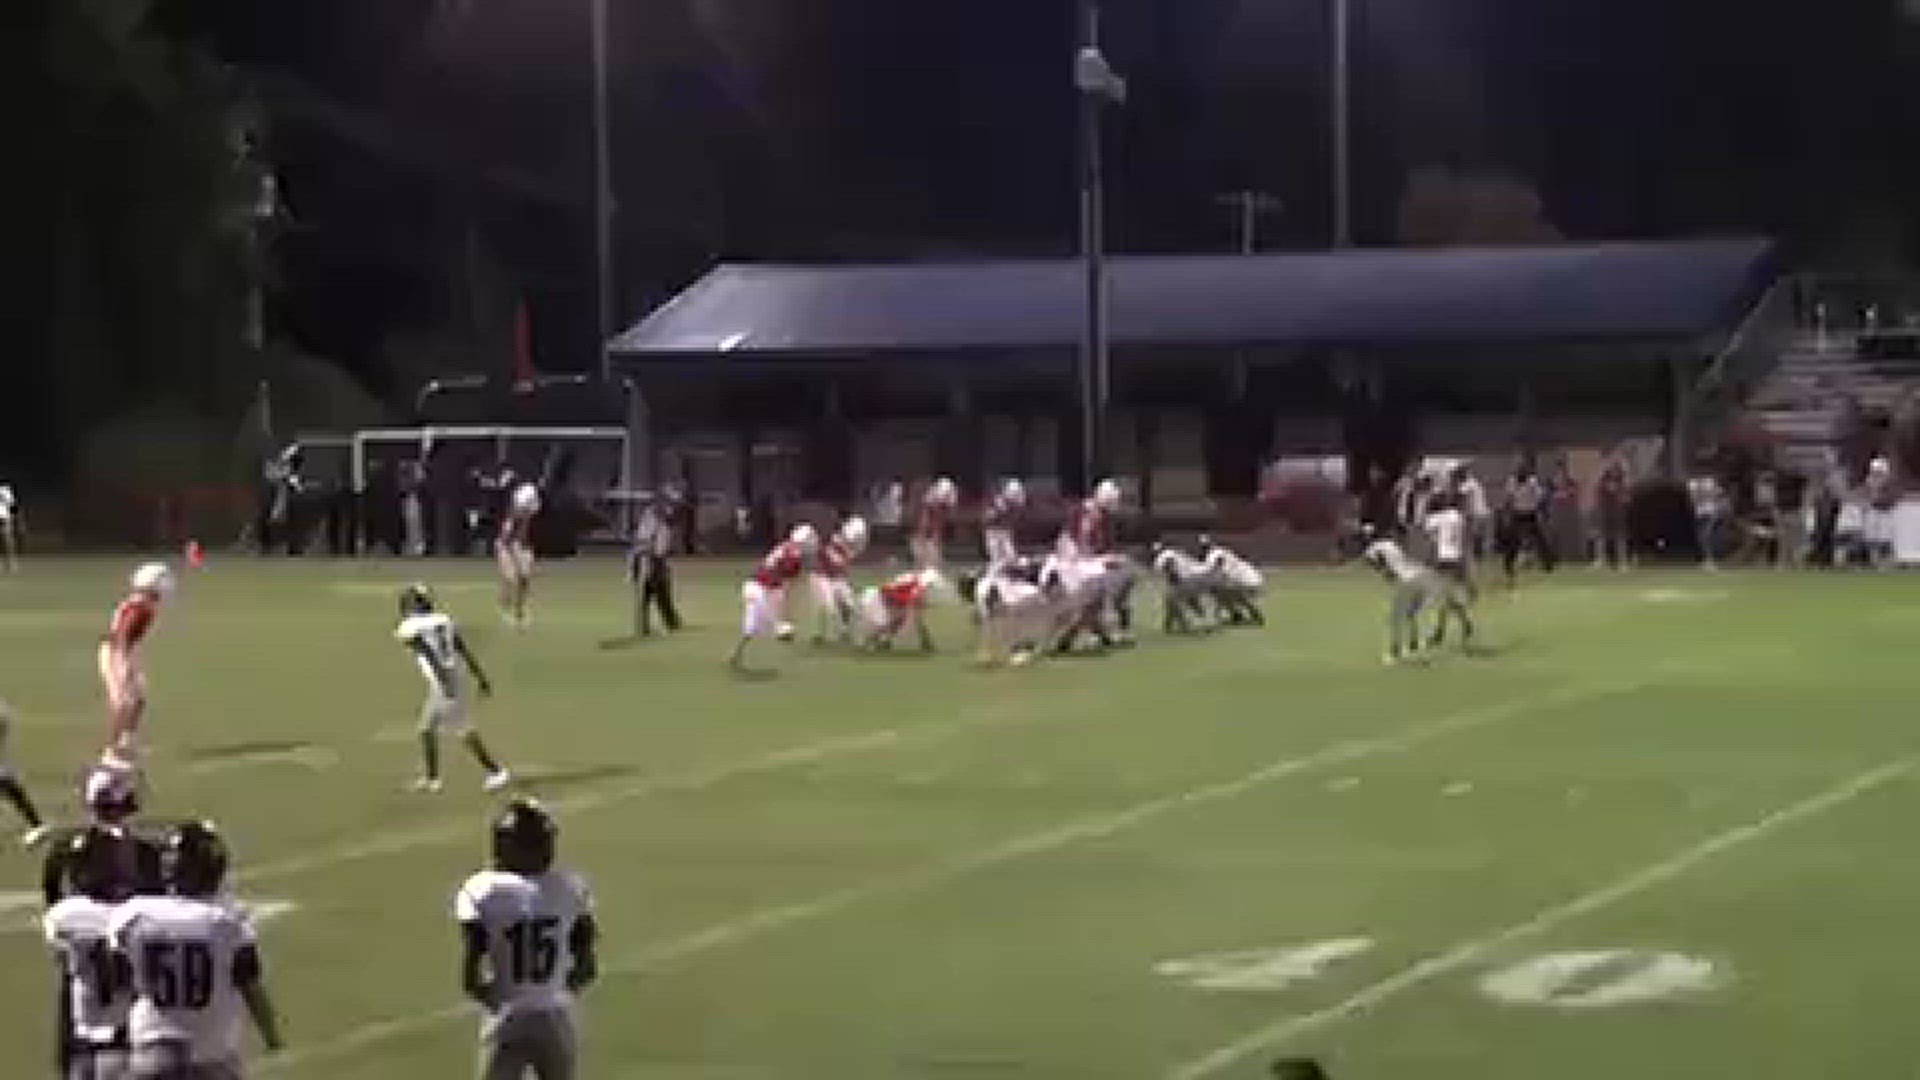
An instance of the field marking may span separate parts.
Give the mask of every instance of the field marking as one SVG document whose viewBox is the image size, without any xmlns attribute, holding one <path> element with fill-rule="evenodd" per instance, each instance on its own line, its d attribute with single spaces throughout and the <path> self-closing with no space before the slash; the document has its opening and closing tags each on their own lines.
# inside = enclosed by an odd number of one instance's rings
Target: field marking
<svg viewBox="0 0 1920 1080">
<path fill-rule="evenodd" d="M 340 763 L 342 757 L 333 750 L 317 746 L 304 746 L 238 754 L 192 761 L 181 770 L 185 775 L 200 777 L 245 769 L 274 766 L 296 766 L 315 772 L 331 769 Z"/>
<path fill-rule="evenodd" d="M 1202 1080 L 1306 1033 L 1339 1022 L 1441 976 L 1479 962 L 1500 949 L 1679 878 L 1704 862 L 1846 803 L 1910 773 L 1920 760 L 1910 756 L 1873 768 L 1825 790 L 1716 835 L 1603 886 L 1486 935 L 1462 943 L 1437 956 L 1415 963 L 1324 1009 L 1279 1020 L 1220 1047 L 1167 1073 L 1168 1080 Z"/>
<path fill-rule="evenodd" d="M 866 903 L 933 887 L 1018 859 L 1048 853 L 1076 843 L 1106 838 L 1177 811 L 1235 798 L 1275 780 L 1383 754 L 1405 752 L 1445 736 L 1481 728 L 1536 711 L 1592 701 L 1642 688 L 1648 680 L 1622 680 L 1569 686 L 1494 705 L 1464 710 L 1431 722 L 1404 727 L 1396 733 L 1340 742 L 1304 755 L 1278 760 L 1238 778 L 1208 784 L 1077 821 L 895 874 L 879 877 L 809 899 L 760 909 L 647 947 L 602 968 L 605 976 L 641 974 L 797 924 L 827 917 Z M 284 1053 L 262 1062 L 258 1071 L 267 1074 L 353 1053 L 363 1048 L 473 1014 L 472 1005 L 460 1004 L 406 1016 L 371 1022 L 332 1036 L 313 1048 Z"/>
<path fill-rule="evenodd" d="M 1211 953 L 1157 962 L 1152 969 L 1158 975 L 1177 980 L 1193 988 L 1212 991 L 1265 992 L 1278 991 L 1299 982 L 1321 978 L 1329 968 L 1370 951 L 1376 942 L 1366 936 L 1332 939 L 1300 945 Z"/>
<path fill-rule="evenodd" d="M 1485 974 L 1477 984 L 1483 994 L 1503 1004 L 1573 1010 L 1616 1007 L 1697 995 L 1717 989 L 1731 980 L 1713 961 L 1676 952 L 1625 948 L 1611 948 L 1548 953 Z"/>
</svg>

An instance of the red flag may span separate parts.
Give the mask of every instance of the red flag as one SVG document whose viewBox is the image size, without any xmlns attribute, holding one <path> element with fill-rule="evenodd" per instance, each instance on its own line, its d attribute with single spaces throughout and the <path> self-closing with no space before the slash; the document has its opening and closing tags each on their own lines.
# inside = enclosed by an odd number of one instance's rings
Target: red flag
<svg viewBox="0 0 1920 1080">
<path fill-rule="evenodd" d="M 528 392 L 533 389 L 537 376 L 533 360 L 532 328 L 529 309 L 525 301 L 521 300 L 516 307 L 514 321 L 513 385 L 516 392 Z"/>
</svg>

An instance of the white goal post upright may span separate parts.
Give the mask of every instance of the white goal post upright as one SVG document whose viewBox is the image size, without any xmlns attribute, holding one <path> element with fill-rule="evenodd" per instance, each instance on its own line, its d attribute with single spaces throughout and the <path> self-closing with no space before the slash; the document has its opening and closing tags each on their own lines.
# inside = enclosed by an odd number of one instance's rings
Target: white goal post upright
<svg viewBox="0 0 1920 1080">
<path fill-rule="evenodd" d="M 454 425 L 385 429 L 366 429 L 354 432 L 351 441 L 352 484 L 356 492 L 366 491 L 370 445 L 385 445 L 400 448 L 410 458 L 423 459 L 439 445 L 457 443 L 485 448 L 487 464 L 515 459 L 514 449 L 535 446 L 542 459 L 552 446 L 605 446 L 607 452 L 593 454 L 595 460 L 611 459 L 611 468 L 587 471 L 605 473 L 605 479 L 592 494 L 599 498 L 609 491 L 630 489 L 632 464 L 628 450 L 630 433 L 625 427 L 547 427 L 500 425 Z"/>
</svg>

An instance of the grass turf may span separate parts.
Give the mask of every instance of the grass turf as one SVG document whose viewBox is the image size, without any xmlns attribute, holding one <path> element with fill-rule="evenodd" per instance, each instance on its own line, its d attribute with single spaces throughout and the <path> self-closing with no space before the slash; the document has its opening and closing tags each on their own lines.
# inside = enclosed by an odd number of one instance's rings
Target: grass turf
<svg viewBox="0 0 1920 1080">
<path fill-rule="evenodd" d="M 544 567 L 532 632 L 507 631 L 492 614 L 488 564 L 221 560 L 187 579 L 151 642 L 153 814 L 212 816 L 234 841 L 242 895 L 297 905 L 264 927 L 269 971 L 294 1047 L 258 1074 L 343 1080 L 462 1076 L 470 1069 L 474 1022 L 457 1000 L 450 892 L 481 861 L 488 798 L 470 761 L 451 747 L 445 795 L 407 794 L 419 676 L 391 636 L 397 583 L 424 577 L 464 622 L 501 689 L 479 715 L 497 751 L 561 812 L 563 858 L 593 881 L 605 931 L 606 976 L 584 1005 L 586 1078 L 1252 1077 L 1280 1053 L 1320 1055 L 1338 1078 L 1884 1077 L 1911 1069 L 1909 1006 L 1920 981 L 1901 944 L 1920 891 L 1906 828 L 1920 801 L 1907 769 L 1920 579 L 1884 575 L 1568 574 L 1488 598 L 1481 615 L 1497 655 L 1389 671 L 1378 664 L 1385 588 L 1360 570 L 1275 574 L 1267 628 L 1172 640 L 1150 630 L 1137 650 L 1003 671 L 974 670 L 957 613 L 939 619 L 942 655 L 850 656 L 768 645 L 778 679 L 740 682 L 719 670 L 739 612 L 733 568 L 682 566 L 686 633 L 627 643 L 629 601 L 611 561 Z M 72 777 L 102 733 L 91 655 L 126 566 L 42 560 L 0 583 L 0 691 L 19 714 L 12 752 L 36 795 L 70 821 Z M 1671 951 L 1711 962 L 1714 979 L 1690 995 L 1606 1009 L 1499 1003 L 1480 991 L 1482 978 L 1540 954 L 1611 948 Z M 0 897 L 0 1031 L 12 1075 L 37 1075 L 49 1040 L 49 975 L 27 895 Z M 1365 938 L 1364 952 L 1236 989 L 1200 989 L 1167 960 Z M 1559 1005 L 1632 974 L 1630 958 L 1590 971 L 1562 989 Z M 0 854 L 5 889 L 33 890 L 38 859 Z"/>
</svg>

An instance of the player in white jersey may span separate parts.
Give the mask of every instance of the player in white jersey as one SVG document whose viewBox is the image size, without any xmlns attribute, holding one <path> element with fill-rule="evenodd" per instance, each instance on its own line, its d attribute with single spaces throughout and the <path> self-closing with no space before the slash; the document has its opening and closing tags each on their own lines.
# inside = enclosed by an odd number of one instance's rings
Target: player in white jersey
<svg viewBox="0 0 1920 1080">
<path fill-rule="evenodd" d="M 597 976 L 597 928 L 586 883 L 577 875 L 554 867 L 558 830 L 550 815 L 535 801 L 521 798 L 510 804 L 492 825 L 492 866 L 469 877 L 456 894 L 453 908 L 464 938 L 462 990 L 482 1008 L 480 1080 L 522 1080 L 529 1072 L 539 1080 L 573 1080 L 577 1059 L 573 1002 Z"/>
<path fill-rule="evenodd" d="M 1264 574 L 1237 553 L 1203 535 L 1198 543 L 1202 553 L 1202 565 L 1211 595 L 1232 624 L 1265 626 L 1264 616 L 1258 604 L 1258 598 L 1264 587 Z"/>
<path fill-rule="evenodd" d="M 1477 594 L 1470 567 L 1470 523 L 1456 496 L 1442 494 L 1432 501 L 1423 525 L 1433 554 L 1435 569 L 1454 583 L 1470 598 Z"/>
<path fill-rule="evenodd" d="M 1194 629 L 1194 620 L 1204 618 L 1203 598 L 1206 594 L 1206 574 L 1202 563 L 1180 547 L 1164 543 L 1156 543 L 1152 549 L 1152 568 L 1161 577 L 1164 590 L 1163 630 L 1168 633 L 1186 633 Z"/>
<path fill-rule="evenodd" d="M 277 1016 L 265 989 L 261 959 L 252 924 L 236 904 L 221 894 L 229 857 L 224 842 L 211 824 L 190 821 L 173 828 L 164 843 L 169 896 L 137 897 L 120 906 L 110 925 L 110 938 L 127 965 L 133 997 L 128 1020 L 132 1080 L 239 1080 L 243 1013 L 249 1014 L 269 1051 L 281 1047 Z"/>
<path fill-rule="evenodd" d="M 4 568 L 10 572 L 18 570 L 19 543 L 19 514 L 17 497 L 11 484 L 0 482 L 0 559 L 4 559 Z"/>
<path fill-rule="evenodd" d="M 1466 640 L 1471 641 L 1474 631 L 1473 624 L 1462 600 L 1433 570 L 1407 555 L 1398 542 L 1389 537 L 1370 535 L 1362 557 L 1392 584 L 1389 617 L 1389 645 L 1384 659 L 1388 663 L 1396 663 L 1418 652 L 1422 644 L 1419 629 L 1419 615 L 1430 604 L 1441 605 L 1439 622 L 1429 644 L 1437 645 L 1442 641 L 1448 617 L 1457 617 L 1462 624 Z"/>
<path fill-rule="evenodd" d="M 429 590 L 417 583 L 403 589 L 400 598 L 401 621 L 394 636 L 411 650 L 428 687 L 418 727 L 424 770 L 414 789 L 431 793 L 441 790 L 439 739 L 442 733 L 460 738 L 486 772 L 485 789 L 496 791 L 512 783 L 511 773 L 497 762 L 474 727 L 458 666 L 463 665 L 471 672 L 482 696 L 491 695 L 491 683 L 451 617 L 437 610 Z"/>
<path fill-rule="evenodd" d="M 12 724 L 12 715 L 5 702 L 0 700 L 0 796 L 12 804 L 28 828 L 21 841 L 28 847 L 36 845 L 47 836 L 47 829 L 35 805 L 11 767 L 8 745 Z"/>
<path fill-rule="evenodd" d="M 532 523 L 543 507 L 540 488 L 532 482 L 522 482 L 510 487 L 496 543 L 496 557 L 501 575 L 501 606 L 503 618 L 524 629 L 529 623 L 528 607 L 534 564 L 534 554 L 531 542 Z"/>
<path fill-rule="evenodd" d="M 95 825 L 74 834 L 61 847 L 65 897 L 52 905 L 41 921 L 45 939 L 56 957 L 61 977 L 59 1064 L 66 1080 L 114 1080 L 125 1075 L 128 1045 L 128 1015 L 132 1000 L 130 973 L 111 941 L 112 922 L 128 891 L 120 864 L 124 842 L 110 831 Z"/>
</svg>

